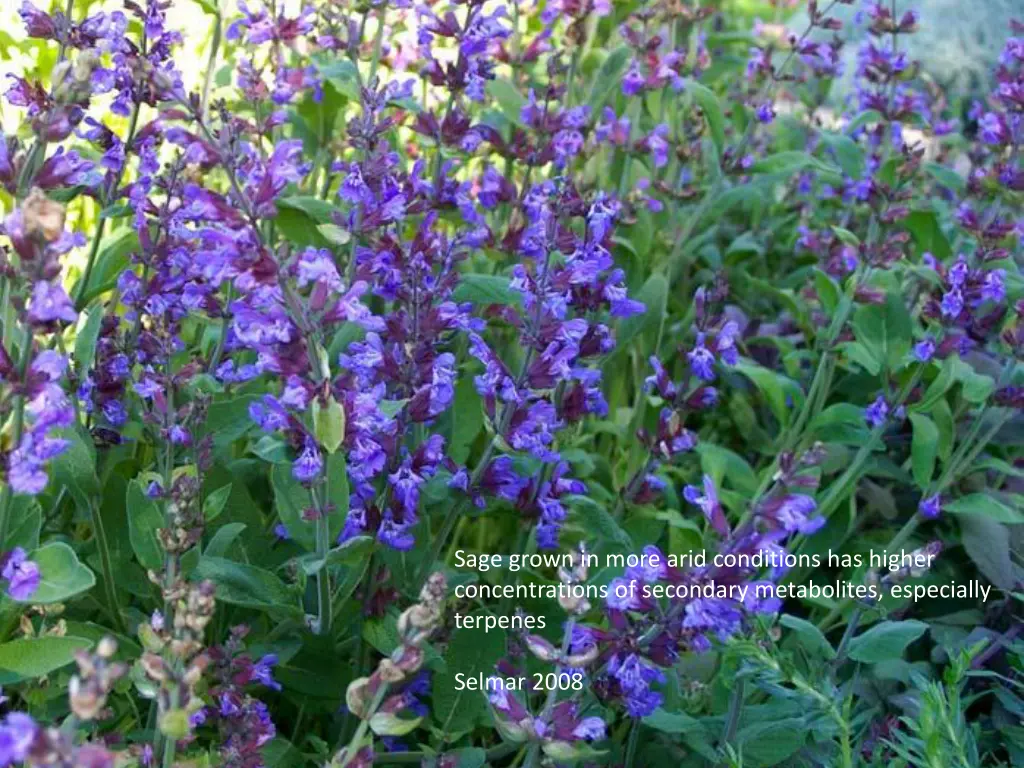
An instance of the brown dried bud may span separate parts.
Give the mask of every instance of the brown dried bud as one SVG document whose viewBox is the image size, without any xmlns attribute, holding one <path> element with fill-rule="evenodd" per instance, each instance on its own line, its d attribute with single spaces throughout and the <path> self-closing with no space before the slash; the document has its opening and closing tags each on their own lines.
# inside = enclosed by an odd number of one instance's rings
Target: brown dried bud
<svg viewBox="0 0 1024 768">
<path fill-rule="evenodd" d="M 63 205 L 50 199 L 38 188 L 33 188 L 23 204 L 21 209 L 26 233 L 29 237 L 39 236 L 47 242 L 54 242 L 63 234 L 64 230 L 66 211 Z"/>
<path fill-rule="evenodd" d="M 599 654 L 598 646 L 595 644 L 585 651 L 581 653 L 568 655 L 565 659 L 566 665 L 572 667 L 586 667 L 597 659 Z"/>
<path fill-rule="evenodd" d="M 351 682 L 346 690 L 346 704 L 350 712 L 362 719 L 367 713 L 367 709 L 369 705 L 371 696 L 369 688 L 370 678 L 366 677 L 362 677 L 356 679 Z"/>
<path fill-rule="evenodd" d="M 525 643 L 528 650 L 535 656 L 542 661 L 550 663 L 556 661 L 560 656 L 560 651 L 550 642 L 541 636 L 533 634 L 525 635 Z"/>
<path fill-rule="evenodd" d="M 145 652 L 139 660 L 147 676 L 153 680 L 158 682 L 162 682 L 167 679 L 167 672 L 165 664 L 161 657 L 151 652 Z"/>
<path fill-rule="evenodd" d="M 69 683 L 68 692 L 70 708 L 79 719 L 86 721 L 95 719 L 105 704 L 106 697 L 95 682 L 83 681 L 79 676 L 73 676 Z"/>
<path fill-rule="evenodd" d="M 429 577 L 422 590 L 420 596 L 420 601 L 425 604 L 440 604 L 444 599 L 447 593 L 447 585 L 446 578 L 442 572 L 435 572 Z"/>
<path fill-rule="evenodd" d="M 402 681 L 405 677 L 405 672 L 394 662 L 390 658 L 385 658 L 379 662 L 377 670 L 379 676 L 382 681 L 387 684 L 393 684 Z"/>
</svg>

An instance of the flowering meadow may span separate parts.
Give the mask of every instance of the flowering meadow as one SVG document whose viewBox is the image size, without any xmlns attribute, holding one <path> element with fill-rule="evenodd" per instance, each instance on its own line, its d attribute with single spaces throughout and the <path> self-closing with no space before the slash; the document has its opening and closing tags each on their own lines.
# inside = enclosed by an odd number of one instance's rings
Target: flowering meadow
<svg viewBox="0 0 1024 768">
<path fill-rule="evenodd" d="M 308 0 L 3 0 L 20 28 L 0 30 L 0 686 L 0 764 L 75 768 L 417 765 L 438 768 L 594 766 L 963 768 L 1024 765 L 1024 251 L 1024 25 L 1013 24 L 979 99 L 945 88 L 906 51 L 917 30 L 948 23 L 891 0 Z"/>
</svg>

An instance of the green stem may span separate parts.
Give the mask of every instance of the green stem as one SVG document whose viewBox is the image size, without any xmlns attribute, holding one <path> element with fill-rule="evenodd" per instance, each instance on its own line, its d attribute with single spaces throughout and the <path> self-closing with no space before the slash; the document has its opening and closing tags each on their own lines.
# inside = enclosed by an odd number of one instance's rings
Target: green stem
<svg viewBox="0 0 1024 768">
<path fill-rule="evenodd" d="M 213 30 L 210 52 L 207 65 L 200 104 L 200 109 L 203 114 L 206 113 L 213 75 L 213 73 L 218 57 L 222 34 L 222 16 L 220 10 L 218 0 Z"/>
<path fill-rule="evenodd" d="M 127 634 L 126 627 L 119 607 L 109 546 L 101 511 L 95 499 L 90 499 L 89 505 L 97 548 L 99 552 L 100 560 L 109 607 L 119 632 Z"/>
<path fill-rule="evenodd" d="M 13 496 L 9 480 L 0 494 L 0 551 L 4 551 L 7 535 L 9 531 L 11 505 Z M 24 427 L 24 420 L 25 398 L 21 393 L 15 396 L 12 442 L 13 449 L 17 449 L 20 444 Z M 24 381 L 30 360 L 33 337 L 31 327 L 26 324 L 23 333 L 23 343 L 20 352 L 21 357 L 19 361 L 19 381 Z"/>
<path fill-rule="evenodd" d="M 338 757 L 338 768 L 345 768 L 358 752 L 358 746 L 362 741 L 369 727 L 370 720 L 382 703 L 389 686 L 383 682 L 371 702 L 366 715 L 361 721 L 355 733 L 349 743 Z"/>
<path fill-rule="evenodd" d="M 738 678 L 735 683 L 730 699 L 729 708 L 723 732 L 721 746 L 723 749 L 735 739 L 736 733 L 739 725 L 745 694 L 745 682 L 742 678 Z"/>
<path fill-rule="evenodd" d="M 383 12 L 378 15 L 378 27 L 374 41 L 374 46 L 369 74 L 367 82 L 372 85 L 376 76 L 381 55 L 383 38 L 385 26 L 384 21 L 384 14 Z"/>
<path fill-rule="evenodd" d="M 329 522 L 325 505 L 321 503 L 318 492 L 313 489 L 312 494 L 318 513 L 316 524 L 316 549 L 318 558 L 324 561 L 315 576 L 317 583 L 318 605 L 316 635 L 328 635 L 332 624 L 333 616 L 333 607 L 331 597 L 329 571 L 326 560 L 330 544 Z"/>
<path fill-rule="evenodd" d="M 91 243 L 86 265 L 75 292 L 74 302 L 77 310 L 81 311 L 84 307 L 86 295 L 98 255 L 102 239 L 105 232 L 106 219 L 101 216 L 96 223 L 96 228 Z M 136 103 L 131 114 L 128 131 L 125 142 L 125 151 L 129 150 L 134 140 L 137 130 L 141 107 L 141 103 Z M 109 204 L 111 196 L 115 195 L 123 174 L 123 169 L 115 175 L 105 197 L 105 204 Z"/>
<path fill-rule="evenodd" d="M 634 719 L 631 727 L 630 734 L 628 739 L 625 760 L 623 764 L 624 768 L 632 768 L 635 758 L 639 739 L 640 723 L 640 719 Z"/>
</svg>

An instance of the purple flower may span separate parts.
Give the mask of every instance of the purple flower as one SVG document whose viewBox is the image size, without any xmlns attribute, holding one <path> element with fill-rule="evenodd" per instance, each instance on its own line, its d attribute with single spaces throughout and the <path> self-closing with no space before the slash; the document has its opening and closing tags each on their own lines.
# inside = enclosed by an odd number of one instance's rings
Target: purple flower
<svg viewBox="0 0 1024 768">
<path fill-rule="evenodd" d="M 35 739 L 38 727 L 31 717 L 26 714 L 18 712 L 10 712 L 0 726 L 0 765 L 7 766 L 24 761 Z"/>
<path fill-rule="evenodd" d="M 605 736 L 605 722 L 600 718 L 595 716 L 591 716 L 582 719 L 573 731 L 573 735 L 576 739 L 588 741 L 602 740 Z"/>
<path fill-rule="evenodd" d="M 292 466 L 292 476 L 301 483 L 306 484 L 314 482 L 320 475 L 323 469 L 323 461 L 322 456 L 316 444 L 311 438 L 307 438 L 301 453 Z"/>
<path fill-rule="evenodd" d="M 723 536 L 729 535 L 729 526 L 718 498 L 713 479 L 706 473 L 703 477 L 703 495 L 697 487 L 688 484 L 684 489 L 684 498 L 701 509 L 705 517 L 717 533 Z"/>
<path fill-rule="evenodd" d="M 282 686 L 272 678 L 272 667 L 278 663 L 278 658 L 276 654 L 266 654 L 252 667 L 252 678 L 265 686 L 274 690 L 281 690 Z"/>
<path fill-rule="evenodd" d="M 919 504 L 918 511 L 925 519 L 937 519 L 941 512 L 941 507 L 942 501 L 940 495 L 937 494 L 930 497 L 923 498 Z"/>
<path fill-rule="evenodd" d="M 704 333 L 698 334 L 697 345 L 687 354 L 693 374 L 706 381 L 712 381 L 716 378 L 713 367 L 715 360 L 713 353 L 705 347 Z"/>
<path fill-rule="evenodd" d="M 44 280 L 36 283 L 33 288 L 28 311 L 29 321 L 37 325 L 45 325 L 60 320 L 70 323 L 77 319 L 77 314 L 63 287 L 57 282 L 49 282 Z"/>
<path fill-rule="evenodd" d="M 771 123 L 775 117 L 775 111 L 771 103 L 763 103 L 756 108 L 756 116 L 759 122 L 766 124 Z"/>
<path fill-rule="evenodd" d="M 25 601 L 33 595 L 38 587 L 41 579 L 40 569 L 36 563 L 27 559 L 27 554 L 22 548 L 16 547 L 8 556 L 0 574 L 8 581 L 8 593 L 11 598 L 20 601 Z"/>
<path fill-rule="evenodd" d="M 914 345 L 914 355 L 917 360 L 923 363 L 930 361 L 934 354 L 936 346 L 934 341 L 931 337 L 927 337 Z"/>
<path fill-rule="evenodd" d="M 610 659 L 607 669 L 610 676 L 618 683 L 628 713 L 631 717 L 640 718 L 650 715 L 661 705 L 663 698 L 661 694 L 651 689 L 651 683 L 665 683 L 665 677 L 663 673 L 644 659 L 633 653 L 624 657 L 617 654 Z"/>
<path fill-rule="evenodd" d="M 625 96 L 634 96 L 641 91 L 647 81 L 634 60 L 622 81 L 622 91 Z"/>
<path fill-rule="evenodd" d="M 889 413 L 889 405 L 881 394 L 872 404 L 865 409 L 864 416 L 866 422 L 871 428 L 876 428 L 885 423 Z"/>
</svg>

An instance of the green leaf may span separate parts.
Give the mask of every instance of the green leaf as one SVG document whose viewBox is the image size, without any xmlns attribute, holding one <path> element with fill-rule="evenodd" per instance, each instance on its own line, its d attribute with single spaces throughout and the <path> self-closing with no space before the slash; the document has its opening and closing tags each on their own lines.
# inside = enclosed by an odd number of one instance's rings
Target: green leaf
<svg viewBox="0 0 1024 768">
<path fill-rule="evenodd" d="M 123 226 L 102 241 L 88 284 L 78 302 L 79 306 L 85 306 L 99 295 L 114 288 L 118 277 L 130 267 L 130 254 L 139 247 L 138 236 L 133 226 Z M 81 287 L 77 283 L 71 295 L 77 295 Z"/>
<path fill-rule="evenodd" d="M 612 51 L 603 61 L 594 78 L 587 103 L 591 107 L 591 115 L 599 115 L 605 104 L 621 86 L 621 77 L 632 54 L 630 46 L 623 45 Z"/>
<path fill-rule="evenodd" d="M 454 768 L 482 768 L 486 765 L 487 754 L 484 749 L 476 747 L 466 747 L 451 751 L 445 752 L 445 759 L 455 759 Z"/>
<path fill-rule="evenodd" d="M 216 0 L 193 0 L 206 14 L 214 16 L 219 16 L 219 11 Z"/>
<path fill-rule="evenodd" d="M 217 586 L 217 598 L 227 603 L 258 608 L 273 608 L 301 615 L 301 610 L 297 608 L 297 593 L 286 585 L 272 573 L 254 566 L 239 563 L 223 558 L 203 555 L 200 559 L 195 574 L 197 579 L 209 579 Z"/>
<path fill-rule="evenodd" d="M 957 172 L 946 166 L 933 162 L 926 162 L 922 166 L 925 171 L 941 184 L 953 192 L 958 193 L 962 193 L 966 187 L 966 181 Z"/>
<path fill-rule="evenodd" d="M 38 547 L 42 522 L 42 510 L 39 502 L 35 497 L 19 495 L 11 498 L 10 529 L 5 543 L 8 550 L 18 546 L 27 551 L 32 551 Z"/>
<path fill-rule="evenodd" d="M 995 381 L 989 376 L 977 373 L 970 365 L 959 358 L 954 358 L 952 373 L 955 381 L 960 383 L 963 396 L 968 402 L 976 404 L 984 403 L 991 395 L 995 387 Z"/>
<path fill-rule="evenodd" d="M 521 110 L 525 100 L 516 88 L 507 78 L 497 77 L 487 83 L 488 94 L 497 102 L 506 118 L 517 126 L 524 127 L 521 115 Z"/>
<path fill-rule="evenodd" d="M 270 464 L 283 464 L 290 465 L 294 459 L 294 453 L 290 446 L 280 436 L 273 434 L 264 434 L 253 444 L 249 446 L 249 450 L 264 461 Z"/>
<path fill-rule="evenodd" d="M 852 323 L 857 340 L 865 346 L 876 361 L 890 370 L 897 369 L 908 353 L 912 342 L 912 324 L 902 296 L 891 292 L 887 296 L 885 305 L 866 305 L 859 308 L 855 314 Z"/>
<path fill-rule="evenodd" d="M 700 720 L 681 712 L 668 712 L 660 708 L 650 715 L 643 718 L 644 725 L 665 733 L 677 735 L 705 731 L 706 727 Z"/>
<path fill-rule="evenodd" d="M 308 577 L 319 572 L 323 567 L 343 564 L 350 565 L 356 564 L 367 559 L 373 547 L 374 538 L 370 536 L 357 536 L 328 551 L 325 558 L 319 558 L 314 552 L 299 558 L 299 564 Z"/>
<path fill-rule="evenodd" d="M 59 436 L 69 442 L 67 448 L 51 462 L 51 472 L 54 483 L 58 486 L 66 486 L 80 506 L 87 508 L 93 498 L 100 494 L 100 484 L 95 469 L 96 463 L 95 448 L 90 435 L 81 428 L 72 427 L 58 432 Z"/>
<path fill-rule="evenodd" d="M 785 719 L 754 723 L 741 728 L 735 737 L 742 750 L 745 768 L 754 768 L 774 766 L 787 764 L 787 759 L 804 746 L 808 734 L 807 723 L 803 717 L 794 717 Z"/>
<path fill-rule="evenodd" d="M 982 574 L 998 588 L 1011 592 L 1024 576 L 1024 569 L 1015 563 L 1012 551 L 1013 536 L 1010 530 L 1004 525 L 984 517 L 965 516 L 960 519 L 961 541 L 966 552 Z"/>
<path fill-rule="evenodd" d="M 957 357 L 949 357 L 944 360 L 939 372 L 928 386 L 920 401 L 911 406 L 911 410 L 921 412 L 929 412 L 954 383 L 954 370 L 958 361 Z"/>
<path fill-rule="evenodd" d="M 464 464 L 469 456 L 470 448 L 484 425 L 483 403 L 471 376 L 462 376 L 456 385 L 453 409 L 452 430 L 448 454 L 458 464 Z"/>
<path fill-rule="evenodd" d="M 310 247 L 327 248 L 333 244 L 318 227 L 322 224 L 334 224 L 334 213 L 340 213 L 339 209 L 333 205 L 316 197 L 297 195 L 279 199 L 276 204 L 278 212 L 273 222 L 288 241 L 299 247 Z"/>
<path fill-rule="evenodd" d="M 1013 524 L 1024 523 L 1024 514 L 1019 503 L 1014 507 L 1005 504 L 993 495 L 979 492 L 968 495 L 943 504 L 943 510 L 958 515 L 983 517 L 997 522 Z"/>
<path fill-rule="evenodd" d="M 350 491 L 348 480 L 346 459 L 344 453 L 334 453 L 327 458 L 326 465 L 327 491 L 327 500 L 331 507 L 328 514 L 331 541 L 335 540 L 343 527 L 349 511 Z"/>
<path fill-rule="evenodd" d="M 949 240 L 944 233 L 935 212 L 931 210 L 917 210 L 911 212 L 904 220 L 904 225 L 911 234 L 920 253 L 930 252 L 940 261 L 944 260 L 951 255 L 952 249 Z"/>
<path fill-rule="evenodd" d="M 203 551 L 203 554 L 210 557 L 223 557 L 227 552 L 231 545 L 247 527 L 244 523 L 232 522 L 224 525 L 218 529 Z"/>
<path fill-rule="evenodd" d="M 236 398 L 211 404 L 208 410 L 203 426 L 203 434 L 212 436 L 215 452 L 219 454 L 226 453 L 230 445 L 256 426 L 249 415 L 249 406 L 260 398 L 255 395 L 245 395 Z"/>
<path fill-rule="evenodd" d="M 481 702 L 481 691 L 457 690 L 455 674 L 459 674 L 476 679 L 481 673 L 486 677 L 494 673 L 496 664 L 506 652 L 506 633 L 500 629 L 487 632 L 481 629 L 456 629 L 444 656 L 446 670 L 433 676 L 433 714 L 436 723 L 448 733 L 470 730 L 478 718 L 486 711 Z"/>
<path fill-rule="evenodd" d="M 46 675 L 71 663 L 77 650 L 88 648 L 92 645 L 88 639 L 70 636 L 44 636 L 40 637 L 18 639 L 0 645 L 0 684 L 6 685 L 25 680 L 32 680 Z"/>
<path fill-rule="evenodd" d="M 840 443 L 846 445 L 859 445 L 866 441 L 870 433 L 866 426 L 864 419 L 864 408 L 848 403 L 837 403 L 830 406 L 817 415 L 812 421 L 809 427 L 809 432 L 822 441 Z"/>
<path fill-rule="evenodd" d="M 164 518 L 158 503 L 149 497 L 138 480 L 131 480 L 126 493 L 126 508 L 128 512 L 129 536 L 133 550 L 139 563 L 147 570 L 158 570 L 163 566 L 164 552 L 157 533 L 165 524 Z"/>
<path fill-rule="evenodd" d="M 721 488 L 723 479 L 727 478 L 736 489 L 748 494 L 753 494 L 759 485 L 756 474 L 748 462 L 740 455 L 728 449 L 710 442 L 700 441 L 697 445 L 696 450 L 701 459 L 702 471 L 712 477 L 717 487 Z"/>
<path fill-rule="evenodd" d="M 577 512 L 581 520 L 583 530 L 604 542 L 615 546 L 619 548 L 631 551 L 635 549 L 632 539 L 620 526 L 604 506 L 590 497 L 579 495 L 565 496 L 565 501 Z"/>
<path fill-rule="evenodd" d="M 203 503 L 203 515 L 206 522 L 212 521 L 222 513 L 230 496 L 233 487 L 233 483 L 228 483 L 208 495 Z"/>
<path fill-rule="evenodd" d="M 469 273 L 461 274 L 459 283 L 451 295 L 455 302 L 471 302 L 481 306 L 494 304 L 505 305 L 518 305 L 522 302 L 520 294 L 509 287 L 509 278 L 500 276 Z"/>
<path fill-rule="evenodd" d="M 804 396 L 798 385 L 786 377 L 751 361 L 741 360 L 733 369 L 744 375 L 752 381 L 765 398 L 769 406 L 779 423 L 784 426 L 788 424 L 791 410 L 798 407 L 802 403 Z"/>
<path fill-rule="evenodd" d="M 754 163 L 751 171 L 761 174 L 777 174 L 781 176 L 790 176 L 809 167 L 828 174 L 838 174 L 838 169 L 824 162 L 805 151 L 793 150 L 772 154 Z"/>
<path fill-rule="evenodd" d="M 687 80 L 685 91 L 692 95 L 697 105 L 701 108 L 712 139 L 718 151 L 719 157 L 723 154 L 725 142 L 725 121 L 721 104 L 717 95 L 706 86 L 696 80 Z"/>
<path fill-rule="evenodd" d="M 928 625 L 918 620 L 906 620 L 904 621 L 885 621 L 875 625 L 851 641 L 848 650 L 848 655 L 852 660 L 867 663 L 875 663 L 888 660 L 902 658 L 905 649 L 927 631 Z"/>
<path fill-rule="evenodd" d="M 78 371 L 83 374 L 91 369 L 95 356 L 96 347 L 104 316 L 105 316 L 103 304 L 96 303 L 88 311 L 85 322 L 80 324 L 76 334 L 74 346 L 74 360 Z"/>
<path fill-rule="evenodd" d="M 832 278 L 824 272 L 818 269 L 813 270 L 815 290 L 824 310 L 830 314 L 834 312 L 838 306 L 841 296 L 840 288 Z"/>
<path fill-rule="evenodd" d="M 36 550 L 30 557 L 39 567 L 41 575 L 40 584 L 34 593 L 24 602 L 34 604 L 48 604 L 62 602 L 90 589 L 95 585 L 95 576 L 91 570 L 80 562 L 75 552 L 68 544 L 61 542 L 51 542 Z"/>
<path fill-rule="evenodd" d="M 849 359 L 863 368 L 865 372 L 872 376 L 877 376 L 881 369 L 882 362 L 876 357 L 874 352 L 865 344 L 861 342 L 845 342 L 839 345 L 846 354 Z"/>
<path fill-rule="evenodd" d="M 666 311 L 669 288 L 669 282 L 662 273 L 654 273 L 646 281 L 634 297 L 645 305 L 645 311 L 641 314 L 633 315 L 623 319 L 617 328 L 615 353 L 624 354 L 629 350 L 634 340 L 650 328 L 656 327 L 661 321 Z"/>
<path fill-rule="evenodd" d="M 780 624 L 794 632 L 802 648 L 813 656 L 829 660 L 835 658 L 835 651 L 825 636 L 817 626 L 807 620 L 788 614 L 783 614 L 780 618 Z"/>
<path fill-rule="evenodd" d="M 292 477 L 290 465 L 278 464 L 272 467 L 270 472 L 271 484 L 274 493 L 275 507 L 290 537 L 308 551 L 315 549 L 314 537 L 314 526 L 303 518 L 303 510 L 311 504 L 310 493 Z"/>
<path fill-rule="evenodd" d="M 939 441 L 939 432 L 934 422 L 926 416 L 916 413 L 909 414 L 912 424 L 913 431 L 911 455 L 913 476 L 919 487 L 923 489 L 927 487 L 932 477 L 936 460 Z"/>
<path fill-rule="evenodd" d="M 842 243 L 856 247 L 860 247 L 860 239 L 852 231 L 836 225 L 832 225 L 831 228 Z"/>
<path fill-rule="evenodd" d="M 853 139 L 846 135 L 827 132 L 823 131 L 819 134 L 825 144 L 829 149 L 843 173 L 853 178 L 860 178 L 863 170 L 864 158 L 863 150 Z"/>
</svg>

